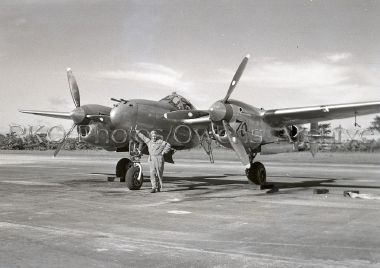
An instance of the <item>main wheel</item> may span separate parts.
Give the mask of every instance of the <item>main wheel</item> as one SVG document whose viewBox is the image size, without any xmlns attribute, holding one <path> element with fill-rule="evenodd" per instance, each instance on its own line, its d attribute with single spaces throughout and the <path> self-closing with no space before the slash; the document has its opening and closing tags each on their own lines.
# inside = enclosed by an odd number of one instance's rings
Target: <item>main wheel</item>
<svg viewBox="0 0 380 268">
<path fill-rule="evenodd" d="M 127 187 L 131 190 L 139 190 L 141 187 L 143 183 L 143 175 L 141 172 L 141 177 L 139 178 L 140 171 L 140 167 L 138 166 L 133 166 L 129 168 L 126 174 L 126 183 Z"/>
<path fill-rule="evenodd" d="M 130 159 L 126 158 L 123 158 L 119 160 L 116 166 L 116 177 L 120 177 L 120 182 L 125 182 L 125 180 L 126 174 L 128 170 L 132 165 L 132 163 Z"/>
<path fill-rule="evenodd" d="M 249 169 L 246 169 L 246 175 L 250 183 L 253 183 L 257 185 L 265 185 L 266 183 L 266 172 L 265 168 L 263 164 L 259 162 L 254 162 Z"/>
</svg>

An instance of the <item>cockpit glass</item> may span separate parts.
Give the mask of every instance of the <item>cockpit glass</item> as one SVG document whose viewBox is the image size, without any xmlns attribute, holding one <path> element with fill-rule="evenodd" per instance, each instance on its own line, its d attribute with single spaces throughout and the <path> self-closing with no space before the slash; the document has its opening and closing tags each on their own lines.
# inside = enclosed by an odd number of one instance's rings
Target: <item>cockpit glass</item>
<svg viewBox="0 0 380 268">
<path fill-rule="evenodd" d="M 178 110 L 191 110 L 196 108 L 188 101 L 188 100 L 174 92 L 173 93 L 160 100 L 162 102 L 167 102 Z"/>
</svg>

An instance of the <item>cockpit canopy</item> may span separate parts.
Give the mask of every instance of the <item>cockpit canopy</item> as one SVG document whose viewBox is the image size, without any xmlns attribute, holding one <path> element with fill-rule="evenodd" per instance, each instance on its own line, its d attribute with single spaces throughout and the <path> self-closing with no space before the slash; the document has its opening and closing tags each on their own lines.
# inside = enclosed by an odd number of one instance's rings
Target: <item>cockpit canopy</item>
<svg viewBox="0 0 380 268">
<path fill-rule="evenodd" d="M 180 95 L 179 95 L 175 92 L 173 92 L 173 93 L 160 100 L 160 102 L 165 102 L 171 105 L 177 110 L 191 110 L 196 109 L 189 101 Z"/>
</svg>

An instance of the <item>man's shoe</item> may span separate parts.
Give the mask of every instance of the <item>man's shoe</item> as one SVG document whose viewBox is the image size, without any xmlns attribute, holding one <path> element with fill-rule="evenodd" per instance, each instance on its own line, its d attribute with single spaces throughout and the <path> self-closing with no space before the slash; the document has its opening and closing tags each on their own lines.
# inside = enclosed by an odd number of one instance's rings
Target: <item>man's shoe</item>
<svg viewBox="0 0 380 268">
<path fill-rule="evenodd" d="M 161 192 L 161 188 L 157 188 L 157 192 Z"/>
<path fill-rule="evenodd" d="M 151 192 L 152 193 L 156 193 L 156 189 L 152 189 Z"/>
</svg>

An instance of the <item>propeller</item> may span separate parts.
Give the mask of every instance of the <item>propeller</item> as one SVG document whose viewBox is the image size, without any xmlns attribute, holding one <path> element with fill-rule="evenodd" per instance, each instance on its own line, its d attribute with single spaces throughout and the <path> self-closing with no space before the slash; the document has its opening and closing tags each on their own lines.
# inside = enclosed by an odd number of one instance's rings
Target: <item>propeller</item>
<svg viewBox="0 0 380 268">
<path fill-rule="evenodd" d="M 70 67 L 67 70 L 67 77 L 69 85 L 70 91 L 75 108 L 70 112 L 58 112 L 44 111 L 24 110 L 20 110 L 20 112 L 25 113 L 38 115 L 56 118 L 66 119 L 70 119 L 74 122 L 71 128 L 64 137 L 54 153 L 54 157 L 57 155 L 65 143 L 68 136 L 69 136 L 76 126 L 89 123 L 91 120 L 109 123 L 109 114 L 110 108 L 98 105 L 88 105 L 80 106 L 80 97 L 79 88 L 75 78 Z"/>
<path fill-rule="evenodd" d="M 71 69 L 69 67 L 67 70 L 67 75 L 71 94 L 74 104 L 76 108 L 70 112 L 43 111 L 29 110 L 20 110 L 20 112 L 25 113 L 32 114 L 49 117 L 65 119 L 69 119 L 73 120 L 75 124 L 84 123 L 89 116 L 86 111 L 87 111 L 86 107 L 87 105 L 80 107 L 80 97 L 78 85 L 75 78 L 72 73 Z"/>
<path fill-rule="evenodd" d="M 195 119 L 209 115 L 209 120 L 214 123 L 222 123 L 225 130 L 229 141 L 233 149 L 243 165 L 249 168 L 250 164 L 250 161 L 245 149 L 244 144 L 229 123 L 230 120 L 233 116 L 233 110 L 232 106 L 227 102 L 233 92 L 242 75 L 250 57 L 250 55 L 246 55 L 240 64 L 237 70 L 234 75 L 224 99 L 217 101 L 210 107 L 208 111 L 201 110 L 179 111 L 170 112 L 165 114 L 164 117 L 168 119 L 172 119 L 176 120 L 181 119 L 185 119 L 184 122 L 186 122 L 186 119 Z"/>
<path fill-rule="evenodd" d="M 70 90 L 73 101 L 75 105 L 75 107 L 80 107 L 80 97 L 78 85 L 74 76 L 72 73 L 72 72 L 71 68 L 67 68 L 67 74 Z"/>
<path fill-rule="evenodd" d="M 228 104 L 228 100 L 233 92 L 243 73 L 249 59 L 250 55 L 246 55 L 240 64 L 231 82 L 228 90 L 226 95 L 222 101 L 217 101 L 211 106 L 209 110 L 210 120 L 213 122 L 222 122 L 224 128 L 229 141 L 233 149 L 240 160 L 246 168 L 250 168 L 250 161 L 243 143 L 235 131 L 228 122 L 233 116 L 233 112 L 232 105 Z"/>
<path fill-rule="evenodd" d="M 79 88 L 76 80 L 72 72 L 71 68 L 67 68 L 67 75 L 70 91 L 74 104 L 76 108 L 70 112 L 70 116 L 74 123 L 70 129 L 66 134 L 62 140 L 58 145 L 54 153 L 54 157 L 56 157 L 66 142 L 67 139 L 70 135 L 74 129 L 76 127 L 82 122 L 86 119 L 86 113 L 83 107 L 80 107 L 80 97 Z"/>
<path fill-rule="evenodd" d="M 231 95 L 240 79 L 241 76 L 245 68 L 250 57 L 249 53 L 248 55 L 245 56 L 238 68 L 230 84 L 230 86 L 226 95 L 224 99 L 223 98 L 223 103 L 226 103 L 230 96 Z"/>
<path fill-rule="evenodd" d="M 77 125 L 74 123 L 70 129 L 66 134 L 62 140 L 58 145 L 54 153 L 54 157 L 56 157 L 61 149 L 65 143 L 67 138 L 71 133 L 73 130 Z"/>
<path fill-rule="evenodd" d="M 248 168 L 250 167 L 250 162 L 249 158 L 247 154 L 243 143 L 234 130 L 228 123 L 225 119 L 222 122 L 225 129 L 229 141 L 236 154 L 245 167 Z"/>
</svg>

